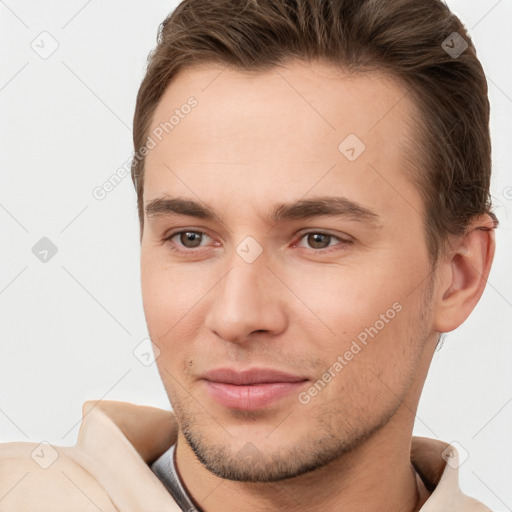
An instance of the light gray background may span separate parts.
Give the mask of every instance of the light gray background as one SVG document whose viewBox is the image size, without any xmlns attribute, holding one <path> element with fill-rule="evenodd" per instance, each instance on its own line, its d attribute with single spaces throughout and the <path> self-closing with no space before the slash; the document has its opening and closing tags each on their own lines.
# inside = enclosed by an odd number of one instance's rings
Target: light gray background
<svg viewBox="0 0 512 512">
<path fill-rule="evenodd" d="M 0 0 L 0 120 L 1 181 L 0 196 L 1 263 L 0 272 L 1 339 L 0 368 L 0 441 L 42 441 L 67 446 L 75 443 L 81 418 L 81 405 L 85 400 L 105 398 L 170 408 L 154 364 L 145 367 L 132 352 L 147 336 L 139 283 L 139 249 L 136 198 L 129 176 L 101 201 L 94 198 L 91 191 L 106 181 L 132 155 L 131 126 L 136 94 L 143 75 L 147 54 L 154 46 L 158 25 L 178 3 L 174 1 L 28 1 Z M 451 0 L 447 3 L 463 20 L 471 32 L 488 77 L 491 99 L 494 173 L 492 191 L 501 226 L 497 233 L 498 251 L 485 295 L 466 325 L 446 337 L 445 344 L 435 356 L 420 404 L 414 434 L 459 442 L 470 455 L 460 468 L 461 488 L 495 510 L 512 510 L 512 388 L 510 319 L 512 315 L 512 276 L 510 271 L 512 195 L 512 30 L 512 0 Z M 31 248 L 43 237 L 48 237 L 59 250 L 46 264 L 35 257 Z M 52 37 L 59 46 L 49 58 L 42 59 L 31 46 L 51 49 Z"/>
</svg>

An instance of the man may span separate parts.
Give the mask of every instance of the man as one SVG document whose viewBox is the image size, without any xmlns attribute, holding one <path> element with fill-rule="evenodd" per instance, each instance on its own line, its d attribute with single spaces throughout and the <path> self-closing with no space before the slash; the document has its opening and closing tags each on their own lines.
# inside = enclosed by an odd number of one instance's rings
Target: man
<svg viewBox="0 0 512 512">
<path fill-rule="evenodd" d="M 412 436 L 415 412 L 439 337 L 462 324 L 481 297 L 493 258 L 495 218 L 489 200 L 490 163 L 489 114 L 485 77 L 466 30 L 439 0 L 246 0 L 186 0 L 165 20 L 138 95 L 134 121 L 135 154 L 132 167 L 141 224 L 141 262 L 144 309 L 161 377 L 174 412 L 117 402 L 87 401 L 77 446 L 71 448 L 43 447 L 35 455 L 32 443 L 11 443 L 1 447 L 0 510 L 170 510 L 401 511 L 490 510 L 458 489 L 457 449 L 440 441 Z M 46 468 L 33 467 L 38 456 Z"/>
</svg>

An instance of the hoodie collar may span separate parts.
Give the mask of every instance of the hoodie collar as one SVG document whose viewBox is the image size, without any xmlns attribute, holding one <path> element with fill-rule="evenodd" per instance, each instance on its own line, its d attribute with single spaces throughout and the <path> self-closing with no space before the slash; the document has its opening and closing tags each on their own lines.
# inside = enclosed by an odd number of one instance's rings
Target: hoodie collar
<svg viewBox="0 0 512 512">
<path fill-rule="evenodd" d="M 69 450 L 69 455 L 87 469 L 103 487 L 121 512 L 141 510 L 148 512 L 178 512 L 180 509 L 164 486 L 152 472 L 150 466 L 160 455 L 176 442 L 178 426 L 173 412 L 154 407 L 137 405 L 127 402 L 98 400 L 85 402 L 82 407 L 83 418 L 76 446 Z M 459 460 L 457 450 L 452 446 L 439 440 L 413 436 L 411 440 L 411 461 L 431 495 L 419 512 L 450 512 L 460 507 L 465 495 L 460 491 L 458 476 Z"/>
</svg>

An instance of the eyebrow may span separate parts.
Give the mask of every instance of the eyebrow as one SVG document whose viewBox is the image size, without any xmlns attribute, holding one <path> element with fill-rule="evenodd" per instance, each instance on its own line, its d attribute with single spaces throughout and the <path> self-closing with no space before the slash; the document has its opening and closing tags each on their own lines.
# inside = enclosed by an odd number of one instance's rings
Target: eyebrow
<svg viewBox="0 0 512 512">
<path fill-rule="evenodd" d="M 379 217 L 374 211 L 344 197 L 323 196 L 309 199 L 303 199 L 293 202 L 275 205 L 269 220 L 275 223 L 286 220 L 295 220 L 312 218 L 324 216 L 344 217 L 350 220 L 365 222 L 377 225 Z M 220 217 L 209 207 L 196 201 L 182 198 L 165 196 L 154 199 L 147 203 L 145 207 L 146 214 L 149 218 L 170 215 L 178 215 L 189 216 L 222 223 Z"/>
</svg>

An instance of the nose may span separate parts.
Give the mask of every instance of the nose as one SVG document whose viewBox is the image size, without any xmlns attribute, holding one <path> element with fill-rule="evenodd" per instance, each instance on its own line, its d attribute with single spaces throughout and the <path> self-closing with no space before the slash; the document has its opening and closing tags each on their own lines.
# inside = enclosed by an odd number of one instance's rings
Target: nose
<svg viewBox="0 0 512 512">
<path fill-rule="evenodd" d="M 234 253 L 231 267 L 212 291 L 214 295 L 208 312 L 205 319 L 205 327 L 224 340 L 234 343 L 243 344 L 254 338 L 251 334 L 264 332 L 269 336 L 277 335 L 285 330 L 287 322 L 287 315 L 285 307 L 286 296 L 282 285 L 271 270 L 267 267 L 265 258 L 261 256 L 254 262 L 248 263 Z"/>
</svg>

